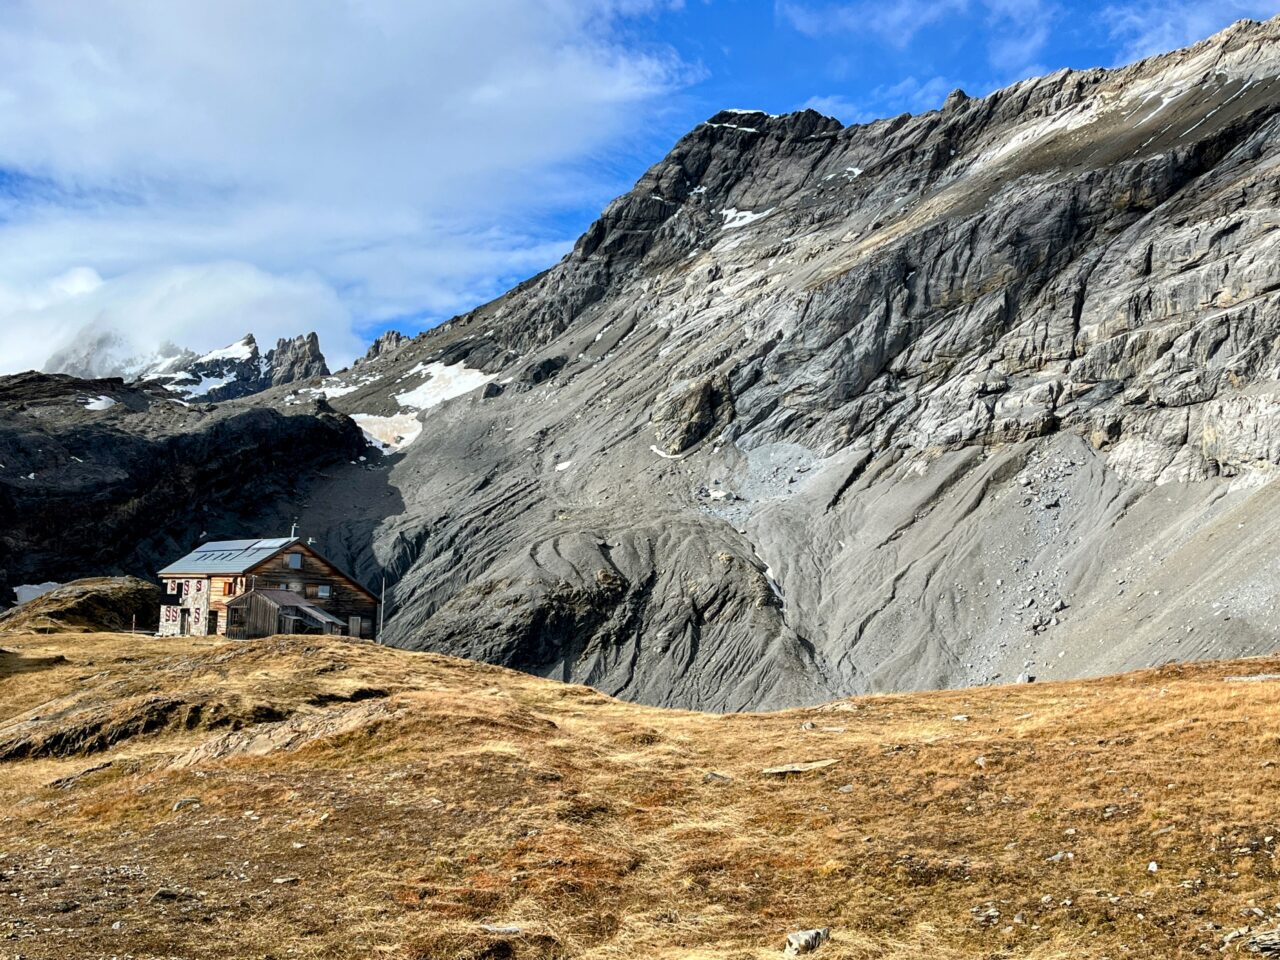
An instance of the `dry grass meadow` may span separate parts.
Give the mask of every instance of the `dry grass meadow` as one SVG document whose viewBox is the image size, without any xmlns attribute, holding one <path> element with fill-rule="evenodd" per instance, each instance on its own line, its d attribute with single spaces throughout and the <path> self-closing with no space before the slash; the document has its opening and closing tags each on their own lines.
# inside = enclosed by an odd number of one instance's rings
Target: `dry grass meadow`
<svg viewBox="0 0 1280 960">
<path fill-rule="evenodd" d="M 1280 659 L 1181 665 L 1094 681 L 862 698 L 769 715 L 713 716 L 636 707 L 578 688 L 473 663 L 327 639 L 291 637 L 234 645 L 98 634 L 0 636 L 0 958 L 87 958 L 776 958 L 788 931 L 829 925 L 833 939 L 812 955 L 820 960 L 1166 958 L 1245 953 L 1251 932 L 1274 928 L 1280 915 L 1275 849 L 1280 843 L 1280 681 L 1228 679 L 1280 673 Z M 837 761 L 805 773 L 767 774 L 765 768 L 817 760 Z"/>
</svg>

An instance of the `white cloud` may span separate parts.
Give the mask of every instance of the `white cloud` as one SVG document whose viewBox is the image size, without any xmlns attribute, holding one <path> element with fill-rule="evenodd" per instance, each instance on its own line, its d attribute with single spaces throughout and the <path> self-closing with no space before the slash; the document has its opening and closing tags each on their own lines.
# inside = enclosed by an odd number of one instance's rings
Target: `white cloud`
<svg viewBox="0 0 1280 960">
<path fill-rule="evenodd" d="M 39 368 L 56 345 L 72 343 L 76 334 L 87 328 L 117 331 L 129 348 L 126 355 L 145 355 L 166 339 L 180 344 L 221 345 L 235 340 L 248 331 L 255 333 L 263 350 L 270 349 L 278 338 L 309 329 L 319 332 L 323 344 L 336 355 L 352 355 L 361 345 L 351 331 L 351 315 L 327 284 L 316 277 L 272 275 L 243 262 L 220 262 L 139 270 L 105 281 L 92 269 L 78 268 L 27 288 L 0 284 L 0 354 L 9 370 Z M 218 331 L 210 341 L 209 331 Z"/>
<path fill-rule="evenodd" d="M 665 95 L 695 75 L 669 48 L 637 48 L 620 42 L 622 19 L 678 6 L 673 0 L 436 0 L 421 4 L 383 0 L 336 4 L 275 0 L 59 3 L 18 0 L 0 14 L 0 243 L 0 373 L 41 362 L 22 342 L 45 342 L 81 317 L 118 319 L 143 336 L 160 335 L 202 350 L 255 329 L 262 339 L 319 327 L 330 358 L 345 362 L 358 347 L 351 326 L 411 312 L 453 313 L 497 292 L 493 278 L 531 272 L 554 260 L 569 239 L 536 226 L 548 215 L 611 195 L 618 184 L 593 171 L 600 155 L 647 141 Z M 94 289 L 58 293 L 59 277 L 102 278 Z"/>
<path fill-rule="evenodd" d="M 1109 31 L 1112 38 L 1122 44 L 1117 63 L 1125 63 L 1182 47 L 1203 39 L 1242 19 L 1265 20 L 1278 14 L 1275 0 L 1160 0 L 1137 0 L 1137 2 L 1109 4 L 1100 11 L 1100 19 Z"/>
<path fill-rule="evenodd" d="M 805 0 L 778 0 L 775 9 L 780 17 L 800 32 L 810 36 L 837 35 L 867 36 L 901 49 L 909 47 L 922 29 L 939 23 L 980 24 L 985 38 L 990 76 L 966 82 L 942 76 L 921 80 L 911 74 L 895 84 L 883 84 L 855 99 L 843 94 L 816 95 L 804 105 L 849 122 L 862 123 L 903 112 L 919 113 L 940 107 L 949 91 L 960 87 L 978 95 L 1046 70 L 1037 60 L 1049 42 L 1052 23 L 1061 15 L 1055 0 L 907 0 L 897 3 L 881 3 L 868 0 L 815 5 Z"/>
<path fill-rule="evenodd" d="M 1022 71 L 1035 60 L 1048 42 L 1051 24 L 1059 12 L 1053 0 L 901 0 L 889 3 L 864 0 L 816 5 L 806 0 L 776 0 L 777 14 L 796 30 L 809 36 L 840 34 L 870 35 L 897 48 L 906 48 L 924 28 L 943 22 L 982 17 L 988 37 L 988 61 L 1001 74 Z"/>
<path fill-rule="evenodd" d="M 865 105 L 851 100 L 841 95 L 812 96 L 802 104 L 802 108 L 815 110 L 824 115 L 836 118 L 847 124 L 857 124 L 868 123 L 877 118 L 874 112 L 867 109 Z"/>
<path fill-rule="evenodd" d="M 1046 71 L 1036 60 L 1044 50 L 1050 37 L 1051 26 L 1058 15 L 1058 10 L 1054 4 L 1045 0 L 982 0 L 988 12 L 988 25 L 991 34 L 988 44 L 988 62 L 1001 78 L 1000 83 L 1007 83 Z"/>
</svg>

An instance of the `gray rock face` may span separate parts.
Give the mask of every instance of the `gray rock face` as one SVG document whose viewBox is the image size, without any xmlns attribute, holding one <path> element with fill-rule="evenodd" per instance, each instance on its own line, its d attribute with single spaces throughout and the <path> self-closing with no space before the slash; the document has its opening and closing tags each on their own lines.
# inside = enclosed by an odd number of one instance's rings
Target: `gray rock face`
<svg viewBox="0 0 1280 960">
<path fill-rule="evenodd" d="M 1242 23 L 1194 47 L 1118 70 L 1063 71 L 975 99 L 953 94 L 943 110 L 847 128 L 811 111 L 782 116 L 724 111 L 695 129 L 600 216 L 561 263 L 480 309 L 369 357 L 316 388 L 274 387 L 251 402 L 293 413 L 323 389 L 388 455 L 325 470 L 297 498 L 304 529 L 369 583 L 389 579 L 388 642 L 503 663 L 648 703 L 725 710 L 796 705 L 853 693 L 1100 673 L 1181 657 L 1256 653 L 1273 648 L 1280 539 L 1274 536 L 1280 355 L 1280 23 Z"/>
<path fill-rule="evenodd" d="M 153 355 L 144 357 L 127 356 L 128 345 L 117 332 L 90 327 L 80 333 L 72 345 L 54 353 L 45 365 L 45 373 L 60 373 L 83 379 L 120 378 L 132 383 L 156 382 L 184 399 L 216 402 L 248 396 L 270 388 L 330 375 L 316 333 L 278 340 L 276 347 L 262 356 L 252 332 L 227 347 L 202 355 L 167 343 L 161 345 Z"/>
<path fill-rule="evenodd" d="M 330 372 L 320 348 L 318 336 L 313 332 L 303 336 L 299 336 L 291 340 L 281 338 L 274 349 L 268 352 L 266 362 L 272 386 L 281 386 L 317 377 L 328 376 Z"/>
<path fill-rule="evenodd" d="M 472 313 L 361 363 L 334 404 L 370 425 L 399 416 L 421 423 L 421 434 L 376 467 L 400 503 L 390 511 L 347 496 L 372 538 L 360 545 L 341 521 L 331 544 L 371 578 L 386 571 L 392 588 L 385 638 L 403 646 L 461 654 L 589 684 L 641 702 L 719 709 L 783 706 L 863 691 L 1063 677 L 1192 656 L 1262 652 L 1274 636 L 1269 603 L 1280 555 L 1271 533 L 1280 335 L 1280 23 L 1243 23 L 1197 46 L 1116 71 L 1057 72 L 978 99 L 953 94 L 943 110 L 848 128 L 817 114 L 720 113 L 698 127 L 603 213 L 561 264 Z M 450 398 L 424 408 L 393 399 L 412 390 Z M 336 483 L 314 492 L 312 502 L 343 500 Z M 452 397 L 449 383 L 485 384 Z"/>
<path fill-rule="evenodd" d="M 388 357 L 409 342 L 409 338 L 394 330 L 390 330 L 378 337 L 370 347 L 363 360 L 367 361 L 382 357 Z M 356 360 L 357 365 L 362 361 Z"/>
<path fill-rule="evenodd" d="M 118 379 L 85 381 L 63 376 L 31 373 L 0 378 L 0 607 L 13 601 L 12 586 L 127 573 L 151 577 L 162 565 L 202 540 L 287 533 L 304 481 L 322 468 L 343 465 L 365 454 L 364 440 L 355 425 L 320 401 L 283 412 L 239 401 L 199 406 L 178 402 L 158 385 L 131 386 Z"/>
</svg>

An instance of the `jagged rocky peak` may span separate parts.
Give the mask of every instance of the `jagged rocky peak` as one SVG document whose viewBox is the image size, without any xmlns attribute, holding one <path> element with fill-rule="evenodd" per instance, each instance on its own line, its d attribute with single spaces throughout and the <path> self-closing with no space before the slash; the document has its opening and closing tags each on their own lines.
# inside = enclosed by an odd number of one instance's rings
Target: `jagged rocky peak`
<svg viewBox="0 0 1280 960">
<path fill-rule="evenodd" d="M 1224 648 L 1249 654 L 1272 642 L 1263 611 L 1280 557 L 1264 540 L 1267 479 L 1280 469 L 1280 262 L 1275 167 L 1280 136 L 1280 20 L 1238 27 L 1196 46 L 1118 70 L 1059 71 L 977 98 L 950 97 L 946 108 L 847 127 L 820 115 L 721 111 L 693 129 L 596 220 L 561 264 L 401 350 L 374 381 L 334 400 L 336 409 L 388 419 L 387 384 L 458 381 L 481 369 L 486 386 L 448 400 L 455 412 L 416 418 L 421 438 L 401 453 L 392 474 L 405 506 L 378 526 L 369 555 L 397 572 L 384 640 L 522 667 L 654 703 L 721 708 L 780 706 L 867 690 L 957 685 L 1118 669 Z M 1235 610 L 1225 629 L 1213 606 Z"/>
<path fill-rule="evenodd" d="M 406 344 L 412 339 L 394 330 L 390 330 L 377 337 L 369 348 L 363 360 L 368 361 L 380 358 L 386 358 L 395 354 Z"/>
<path fill-rule="evenodd" d="M 157 382 L 181 398 L 215 402 L 249 396 L 271 387 L 329 375 L 316 332 L 278 341 L 276 347 L 263 355 L 252 332 L 224 347 L 203 354 L 165 342 L 150 352 L 137 352 L 118 331 L 90 326 L 75 337 L 72 344 L 54 353 L 44 367 L 45 372 L 62 373 L 86 379 L 119 378 L 129 382 Z"/>
<path fill-rule="evenodd" d="M 278 386 L 322 376 L 328 376 L 330 372 L 320 348 L 318 334 L 312 332 L 292 339 L 280 339 L 274 349 L 267 354 L 266 364 L 270 372 L 271 385 Z"/>
</svg>

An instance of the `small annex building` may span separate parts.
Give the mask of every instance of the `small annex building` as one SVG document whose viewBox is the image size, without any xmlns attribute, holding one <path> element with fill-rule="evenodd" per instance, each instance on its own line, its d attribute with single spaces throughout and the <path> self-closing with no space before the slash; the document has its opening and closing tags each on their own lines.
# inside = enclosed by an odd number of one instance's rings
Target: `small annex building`
<svg viewBox="0 0 1280 960">
<path fill-rule="evenodd" d="M 163 585 L 160 636 L 219 635 L 232 639 L 252 639 L 282 633 L 313 633 L 376 640 L 378 600 L 371 592 L 332 564 L 308 544 L 295 537 L 209 542 L 158 572 Z"/>
</svg>

